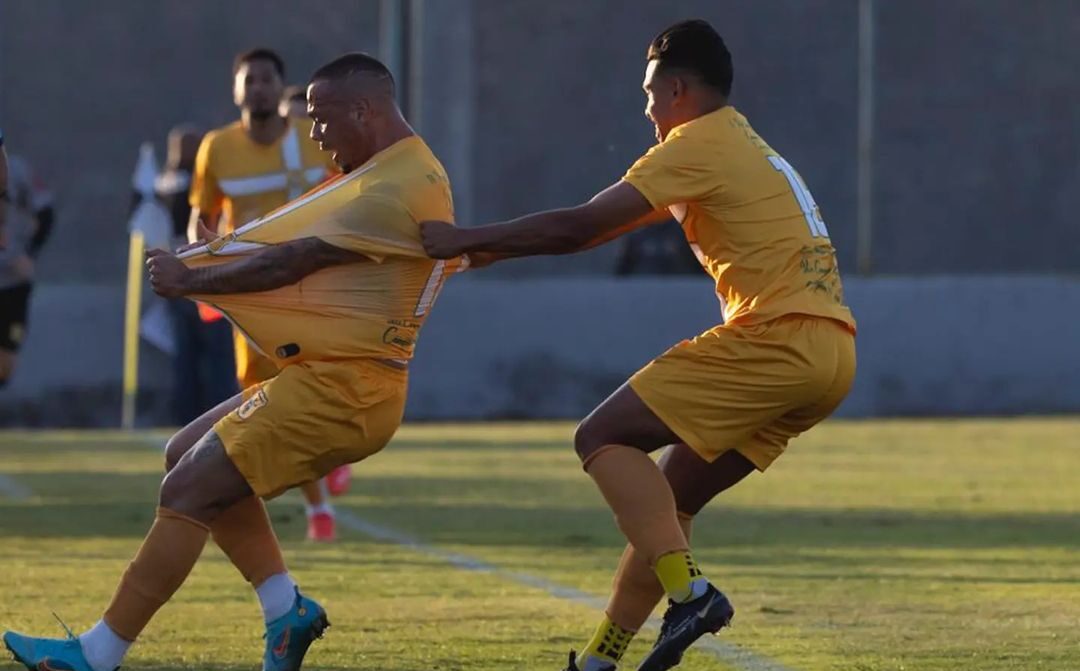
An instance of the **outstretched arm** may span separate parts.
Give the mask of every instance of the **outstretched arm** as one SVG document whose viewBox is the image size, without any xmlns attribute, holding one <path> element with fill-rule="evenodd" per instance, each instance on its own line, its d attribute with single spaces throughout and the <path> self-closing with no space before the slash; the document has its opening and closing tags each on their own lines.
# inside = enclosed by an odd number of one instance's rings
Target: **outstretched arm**
<svg viewBox="0 0 1080 671">
<path fill-rule="evenodd" d="M 456 228 L 441 222 L 425 222 L 420 226 L 425 251 L 434 258 L 450 258 L 464 254 L 474 255 L 480 262 L 520 256 L 563 254 L 575 253 L 604 243 L 642 226 L 663 221 L 666 217 L 657 213 L 647 199 L 629 183 L 620 181 L 596 195 L 590 201 L 576 207 L 548 211 L 530 215 L 506 223 L 470 228 Z"/>
<path fill-rule="evenodd" d="M 152 287 L 159 295 L 171 297 L 195 294 L 205 295 L 247 293 L 266 291 L 293 284 L 318 270 L 333 266 L 366 261 L 367 256 L 337 247 L 318 238 L 310 237 L 272 246 L 253 255 L 220 265 L 193 269 L 189 268 L 173 254 L 159 250 L 150 250 L 147 262 Z"/>
</svg>

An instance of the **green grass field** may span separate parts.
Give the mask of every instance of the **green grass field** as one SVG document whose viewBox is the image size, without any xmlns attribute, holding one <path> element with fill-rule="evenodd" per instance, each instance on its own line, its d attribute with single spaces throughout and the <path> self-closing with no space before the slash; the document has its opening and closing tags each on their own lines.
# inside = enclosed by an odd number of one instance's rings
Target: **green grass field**
<svg viewBox="0 0 1080 671">
<path fill-rule="evenodd" d="M 735 626 L 719 639 L 755 654 L 732 663 L 703 650 L 689 654 L 680 669 L 766 671 L 869 670 L 1080 670 L 1080 418 L 1026 420 L 831 422 L 797 441 L 768 474 L 753 476 L 720 498 L 698 519 L 694 546 L 704 569 L 731 597 L 737 609 Z M 600 612 L 519 581 L 523 574 L 603 597 L 622 545 L 609 513 L 569 447 L 570 424 L 408 426 L 385 452 L 354 468 L 353 490 L 336 503 L 357 518 L 402 532 L 444 552 L 465 555 L 499 568 L 494 572 L 462 569 L 426 548 L 379 540 L 345 529 L 336 545 L 316 547 L 303 542 L 304 522 L 298 499 L 290 493 L 271 508 L 295 576 L 327 608 L 334 626 L 310 652 L 306 668 L 359 671 L 561 670 L 568 649 L 584 643 Z M 160 472 L 162 434 L 0 432 L 0 627 L 59 636 L 53 609 L 78 631 L 95 622 L 151 520 Z M 209 547 L 191 579 L 148 629 L 125 663 L 128 669 L 255 669 L 261 660 L 261 619 L 253 593 L 217 550 Z M 649 630 L 632 645 L 625 668 L 632 669 L 653 640 Z"/>
</svg>

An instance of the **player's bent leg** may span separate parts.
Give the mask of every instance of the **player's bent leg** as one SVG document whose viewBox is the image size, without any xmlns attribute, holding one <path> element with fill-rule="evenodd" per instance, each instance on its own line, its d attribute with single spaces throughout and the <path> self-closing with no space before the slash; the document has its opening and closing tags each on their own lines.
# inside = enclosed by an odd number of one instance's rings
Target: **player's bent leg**
<svg viewBox="0 0 1080 671">
<path fill-rule="evenodd" d="M 664 476 L 647 453 L 662 446 L 682 441 L 644 403 L 628 383 L 621 387 L 582 422 L 575 434 L 575 448 L 588 474 L 592 477 L 614 513 L 617 525 L 637 552 L 653 570 L 673 601 L 689 601 L 707 593 L 711 586 L 697 568 L 689 552 L 689 547 L 677 516 L 674 496 Z M 597 654 L 595 649 L 606 639 L 628 642 L 634 631 L 607 620 L 601 625 L 588 648 L 594 651 L 578 658 L 583 665 L 598 669 L 613 668 L 625 646 L 606 646 L 607 654 Z"/>
<path fill-rule="evenodd" d="M 642 627 L 664 594 L 664 589 L 647 560 L 628 545 L 625 549 L 613 581 L 613 590 L 603 620 L 587 645 L 577 657 L 575 668 L 585 671 L 591 664 L 600 669 L 614 665 L 622 653 L 614 644 L 626 642 Z M 710 464 L 685 444 L 668 446 L 659 460 L 659 466 L 671 485 L 676 498 L 676 506 L 685 538 L 690 539 L 693 518 L 709 500 L 740 481 L 754 470 L 754 465 L 736 451 L 728 451 Z M 665 620 L 661 636 L 670 628 L 670 620 Z"/>
<path fill-rule="evenodd" d="M 276 377 L 260 386 L 242 405 L 215 425 L 214 433 L 220 436 L 230 457 L 258 496 L 272 497 L 289 488 L 316 479 L 342 462 L 359 460 L 378 451 L 389 440 L 400 421 L 404 404 L 405 376 L 388 379 L 370 363 L 344 364 L 310 362 L 287 367 Z M 309 646 L 329 624 L 321 606 L 300 594 L 280 563 L 282 573 L 272 575 L 260 584 L 252 571 L 243 571 L 255 586 L 267 620 L 266 649 L 263 668 L 278 671 L 298 669 Z M 273 619 L 268 605 L 279 600 L 272 595 L 291 596 L 287 613 Z M 251 540 L 236 542 L 235 553 L 250 550 Z M 241 504 L 221 515 L 214 525 L 216 530 Z M 245 563 L 228 548 L 227 552 L 239 568 Z M 237 536 L 253 524 L 235 524 Z M 266 552 L 249 552 L 249 559 L 265 558 Z M 268 521 L 261 522 L 267 538 L 272 539 Z M 318 408 L 318 421 L 313 421 L 313 408 Z"/>
<path fill-rule="evenodd" d="M 641 451 L 650 452 L 670 444 L 683 442 L 645 404 L 627 382 L 621 386 L 586 417 L 577 427 L 574 438 L 575 450 L 583 462 L 588 462 L 606 445 L 630 445 Z"/>
<path fill-rule="evenodd" d="M 255 586 L 267 625 L 266 644 L 263 667 L 267 671 L 292 671 L 300 668 L 304 656 L 313 641 L 321 636 L 329 624 L 325 611 L 318 603 L 302 595 L 286 569 L 262 502 L 255 497 L 245 477 L 232 461 L 216 432 L 212 430 L 195 447 L 186 454 L 166 478 L 162 488 L 161 507 L 220 527 L 216 535 L 230 559 Z M 250 526 L 247 534 L 239 528 Z"/>
<path fill-rule="evenodd" d="M 295 583 L 288 573 L 283 556 L 264 503 L 259 497 L 253 495 L 244 498 L 218 515 L 210 525 L 212 538 L 257 593 L 265 620 L 269 622 L 282 616 L 291 608 L 295 599 Z M 166 446 L 166 469 L 171 470 L 188 451 L 213 428 L 214 424 L 242 404 L 242 395 L 236 395 L 208 411 L 175 434 Z"/>
<path fill-rule="evenodd" d="M 225 510 L 241 500 L 254 494 L 247 480 L 231 459 L 216 432 L 210 430 L 189 450 L 181 458 L 174 468 L 169 471 L 162 483 L 159 501 L 159 507 L 193 519 L 207 526 Z"/>
<path fill-rule="evenodd" d="M 207 411 L 175 433 L 168 441 L 165 448 L 165 468 L 166 472 L 170 471 L 190 449 L 196 445 L 213 427 L 218 421 L 240 406 L 244 400 L 242 394 L 236 394 Z"/>
<path fill-rule="evenodd" d="M 693 517 L 717 495 L 735 485 L 757 469 L 755 465 L 738 451 L 729 449 L 710 463 L 684 444 L 669 447 L 660 460 L 660 466 L 672 487 L 685 533 L 689 540 Z M 642 567 L 640 558 L 620 564 L 609 612 L 636 608 L 633 616 L 646 618 L 662 595 L 662 588 L 655 579 L 649 584 L 650 573 Z M 657 662 L 664 661 L 666 665 L 655 668 L 669 668 L 680 663 L 683 652 L 696 638 L 691 639 L 692 629 L 682 634 L 681 640 L 672 638 L 680 624 L 685 628 L 684 617 L 688 610 L 680 604 L 670 604 L 665 614 L 659 635 L 654 645 L 654 652 L 649 655 L 658 655 Z M 697 628 L 703 633 L 710 630 L 701 621 Z M 729 622 L 734 613 L 732 609 L 726 618 Z M 656 598 L 651 604 L 646 601 L 650 596 Z M 722 601 L 719 610 L 724 611 L 731 607 L 724 608 Z"/>
<path fill-rule="evenodd" d="M 123 575 L 111 602 L 99 623 L 76 640 L 65 642 L 5 634 L 5 642 L 21 662 L 32 668 L 77 669 L 81 671 L 111 671 L 119 666 L 125 653 L 157 611 L 181 586 L 200 555 L 209 535 L 208 523 L 224 509 L 251 494 L 250 487 L 229 460 L 215 434 L 211 433 L 182 457 L 163 482 L 157 515 L 139 550 Z"/>
<path fill-rule="evenodd" d="M 647 453 L 664 445 L 682 441 L 645 405 L 629 385 L 621 387 L 582 422 L 575 434 L 575 448 L 587 472 L 595 481 L 614 513 L 617 524 L 632 545 L 654 565 L 665 555 L 687 551 L 687 544 L 678 522 L 672 491 L 660 470 Z"/>
</svg>

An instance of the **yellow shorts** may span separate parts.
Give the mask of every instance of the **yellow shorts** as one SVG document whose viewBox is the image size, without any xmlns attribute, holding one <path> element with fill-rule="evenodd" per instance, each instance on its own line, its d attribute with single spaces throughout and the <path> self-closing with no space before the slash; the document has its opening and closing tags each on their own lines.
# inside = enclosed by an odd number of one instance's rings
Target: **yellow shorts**
<svg viewBox="0 0 1080 671">
<path fill-rule="evenodd" d="M 241 389 L 247 389 L 257 384 L 268 380 L 278 374 L 279 370 L 276 364 L 269 358 L 260 353 L 239 330 L 234 329 L 234 349 L 236 362 L 237 378 Z"/>
<path fill-rule="evenodd" d="M 273 379 L 245 390 L 243 404 L 214 425 L 214 430 L 223 442 L 227 453 L 257 495 L 270 499 L 293 486 L 318 479 L 340 465 L 359 461 L 380 451 L 389 441 L 401 423 L 406 395 L 407 371 L 394 369 L 374 361 L 358 360 L 345 362 L 303 362 L 286 366 Z"/>
<path fill-rule="evenodd" d="M 828 417 L 846 396 L 853 382 L 856 365 L 854 337 L 844 324 L 830 319 L 792 315 L 761 324 L 746 326 L 717 326 L 690 341 L 680 343 L 640 370 L 629 380 L 633 390 L 661 420 L 703 458 L 711 462 L 729 449 L 736 449 L 763 471 L 783 452 L 789 440 Z"/>
</svg>

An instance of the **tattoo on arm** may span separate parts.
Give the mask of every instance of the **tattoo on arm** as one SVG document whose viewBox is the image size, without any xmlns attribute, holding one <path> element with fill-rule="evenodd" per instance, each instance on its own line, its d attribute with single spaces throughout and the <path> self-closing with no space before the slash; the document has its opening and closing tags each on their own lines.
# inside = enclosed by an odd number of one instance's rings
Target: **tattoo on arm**
<svg viewBox="0 0 1080 671">
<path fill-rule="evenodd" d="M 191 274 L 187 294 L 222 294 L 245 293 L 266 291 L 297 283 L 305 277 L 323 268 L 365 261 L 367 257 L 359 253 L 337 247 L 318 238 L 311 237 L 272 246 L 247 258 L 216 266 L 194 269 Z"/>
</svg>

